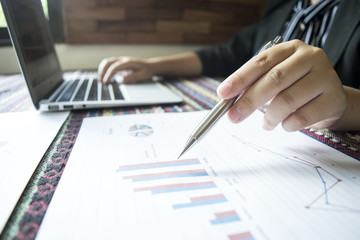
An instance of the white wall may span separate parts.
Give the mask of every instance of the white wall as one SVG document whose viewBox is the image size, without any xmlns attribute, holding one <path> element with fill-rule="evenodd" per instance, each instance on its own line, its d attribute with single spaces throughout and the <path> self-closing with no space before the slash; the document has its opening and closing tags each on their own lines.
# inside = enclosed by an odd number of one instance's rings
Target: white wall
<svg viewBox="0 0 360 240">
<path fill-rule="evenodd" d="M 63 70 L 88 69 L 96 69 L 101 60 L 104 58 L 115 56 L 130 56 L 140 58 L 145 58 L 168 55 L 195 50 L 203 47 L 199 45 L 73 45 L 59 44 L 55 46 Z M 0 47 L 0 74 L 5 74 L 18 73 L 20 72 L 14 50 L 12 47 Z"/>
</svg>

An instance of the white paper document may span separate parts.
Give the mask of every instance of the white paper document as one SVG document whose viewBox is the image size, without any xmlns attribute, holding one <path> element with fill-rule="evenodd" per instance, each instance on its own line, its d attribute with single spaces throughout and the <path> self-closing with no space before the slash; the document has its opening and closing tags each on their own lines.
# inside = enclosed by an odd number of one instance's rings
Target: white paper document
<svg viewBox="0 0 360 240">
<path fill-rule="evenodd" d="M 257 112 L 240 124 L 231 124 L 226 117 L 222 118 L 204 138 L 179 159 L 177 158 L 190 134 L 207 112 L 143 114 L 122 116 L 89 118 L 85 119 L 61 180 L 41 225 L 37 239 L 221 239 L 233 240 L 288 239 L 360 239 L 360 162 L 309 137 L 300 132 L 287 133 L 280 127 L 268 132 L 261 129 L 262 113 Z"/>
<path fill-rule="evenodd" d="M 0 202 L 0 233 L 6 222 L 31 176 L 62 125 L 70 112 L 47 113 L 43 113 L 36 111 L 30 111 L 24 112 L 4 113 L 0 114 L 0 191 L 1 195 Z"/>
</svg>

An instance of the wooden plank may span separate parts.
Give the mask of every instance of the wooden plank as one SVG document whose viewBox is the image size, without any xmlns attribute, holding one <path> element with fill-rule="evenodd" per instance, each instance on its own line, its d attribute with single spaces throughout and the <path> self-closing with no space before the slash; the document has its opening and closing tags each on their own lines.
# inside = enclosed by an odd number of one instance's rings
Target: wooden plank
<svg viewBox="0 0 360 240">
<path fill-rule="evenodd" d="M 222 2 L 220 3 L 228 2 L 232 2 L 246 4 L 254 5 L 259 6 L 265 6 L 268 2 L 268 0 L 210 0 L 208 1 L 215 2 Z"/>
<path fill-rule="evenodd" d="M 201 9 L 205 7 L 206 7 L 209 2 L 208 0 L 155 0 L 155 7 L 172 8 L 183 8 L 181 9 L 190 8 L 197 8 Z"/>
<path fill-rule="evenodd" d="M 78 32 L 73 34 L 68 38 L 67 43 L 72 44 L 125 44 L 129 43 L 138 44 L 142 44 L 146 43 L 151 44 L 162 44 L 167 43 L 174 44 L 178 44 L 183 42 L 183 38 L 181 34 L 165 34 L 143 33 L 138 32 L 126 33 L 82 33 Z"/>
<path fill-rule="evenodd" d="M 161 44 L 166 44 L 164 43 L 173 44 L 179 44 L 183 42 L 183 37 L 181 33 L 163 34 L 165 33 L 148 33 L 132 32 L 127 34 L 127 43 L 140 43 Z"/>
<path fill-rule="evenodd" d="M 75 0 L 77 1 L 71 0 L 63 0 L 63 4 L 64 6 L 65 12 L 75 8 L 79 9 L 80 8 L 87 9 L 91 8 L 95 8 L 97 3 L 96 0 Z"/>
<path fill-rule="evenodd" d="M 98 8 L 96 9 L 78 9 L 76 10 L 72 9 L 67 12 L 66 17 L 67 20 L 121 20 L 125 19 L 125 9 L 123 8 Z"/>
<path fill-rule="evenodd" d="M 150 7 L 154 6 L 155 2 L 155 0 L 96 0 L 97 4 L 97 6 L 102 7 Z"/>
<path fill-rule="evenodd" d="M 67 43 L 72 44 L 101 44 L 118 43 L 122 43 L 126 42 L 126 34 L 122 33 L 109 33 L 91 32 L 93 33 L 85 32 L 76 32 L 67 37 Z"/>
<path fill-rule="evenodd" d="M 193 32 L 210 33 L 211 27 L 210 23 L 206 22 L 192 21 L 157 21 L 156 24 L 156 31 L 161 32 Z"/>
<path fill-rule="evenodd" d="M 99 31 L 106 32 L 135 32 L 139 31 L 154 32 L 155 30 L 155 22 L 153 21 L 138 20 L 132 21 L 127 20 L 125 21 L 102 21 L 98 22 Z"/>
<path fill-rule="evenodd" d="M 68 22 L 67 27 L 67 28 L 68 33 L 79 32 L 93 32 L 97 31 L 97 23 L 96 21 L 92 21 L 86 20 L 87 21 L 82 20 L 78 21 L 77 19 L 76 21 L 72 21 Z"/>
<path fill-rule="evenodd" d="M 189 21 L 201 21 L 220 22 L 232 22 L 237 21 L 235 14 L 227 12 L 212 11 L 202 10 L 188 9 L 184 9 L 183 19 Z"/>
<path fill-rule="evenodd" d="M 183 15 L 183 10 L 181 9 L 169 8 L 153 8 L 155 7 L 147 8 L 149 7 L 143 8 L 139 8 L 129 7 L 131 8 L 126 8 L 126 19 L 133 20 L 138 19 L 145 20 L 143 19 L 152 20 L 156 20 L 160 19 L 165 20 L 172 20 L 181 19 Z"/>
<path fill-rule="evenodd" d="M 263 0 L 75 0 L 63 0 L 65 12 L 64 19 L 67 25 L 66 34 L 68 38 L 68 42 L 75 43 L 120 43 L 177 43 L 216 44 L 228 39 L 245 26 L 250 24 L 258 20 L 267 1 Z"/>
</svg>

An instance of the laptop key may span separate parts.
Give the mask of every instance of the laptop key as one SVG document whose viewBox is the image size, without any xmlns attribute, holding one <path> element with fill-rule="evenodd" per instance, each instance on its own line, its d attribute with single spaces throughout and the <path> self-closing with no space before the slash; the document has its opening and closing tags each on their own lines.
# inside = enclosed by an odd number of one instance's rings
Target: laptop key
<svg viewBox="0 0 360 240">
<path fill-rule="evenodd" d="M 109 89 L 108 85 L 102 84 L 102 91 L 101 91 L 102 93 L 101 100 L 111 100 L 110 93 L 109 94 Z"/>
<path fill-rule="evenodd" d="M 112 85 L 114 94 L 114 98 L 117 100 L 123 100 L 124 98 L 124 97 L 119 88 L 119 84 L 117 82 L 113 82 L 111 83 Z"/>
<path fill-rule="evenodd" d="M 79 82 L 79 80 L 75 80 L 75 81 L 71 83 L 70 87 L 66 89 L 65 93 L 60 97 L 59 102 L 65 102 L 70 100 Z"/>
<path fill-rule="evenodd" d="M 95 101 L 97 100 L 98 90 L 98 85 L 97 81 L 93 80 L 91 86 L 88 97 L 89 102 L 90 101 Z"/>
<path fill-rule="evenodd" d="M 87 87 L 89 80 L 87 79 L 83 81 L 80 87 L 73 100 L 74 101 L 83 101 L 85 97 Z"/>
<path fill-rule="evenodd" d="M 56 93 L 57 94 L 53 96 L 50 102 L 56 102 L 56 101 L 60 95 L 62 91 L 59 91 Z"/>
</svg>

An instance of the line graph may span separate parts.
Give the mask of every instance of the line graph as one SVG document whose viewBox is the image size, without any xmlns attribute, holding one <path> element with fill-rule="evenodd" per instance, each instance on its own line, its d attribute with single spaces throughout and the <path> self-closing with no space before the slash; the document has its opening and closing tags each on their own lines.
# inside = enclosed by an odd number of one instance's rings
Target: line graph
<svg viewBox="0 0 360 240">
<path fill-rule="evenodd" d="M 338 205 L 332 202 L 329 196 L 329 191 L 334 189 L 334 188 L 343 181 L 334 174 L 325 169 L 324 168 L 309 161 L 301 158 L 297 156 L 291 156 L 282 154 L 266 148 L 264 148 L 246 140 L 238 137 L 235 135 L 231 136 L 244 145 L 258 152 L 265 152 L 276 156 L 282 159 L 294 162 L 310 168 L 314 170 L 318 178 L 322 185 L 323 191 L 312 201 L 304 206 L 305 208 L 310 209 L 318 209 L 340 211 L 347 211 L 355 213 L 360 213 L 360 209 L 356 209 L 348 206 Z M 331 208 L 325 208 L 314 206 L 322 199 L 324 199 L 323 204 Z M 325 174 L 328 178 L 332 178 L 333 182 L 329 185 L 325 178 Z"/>
</svg>

